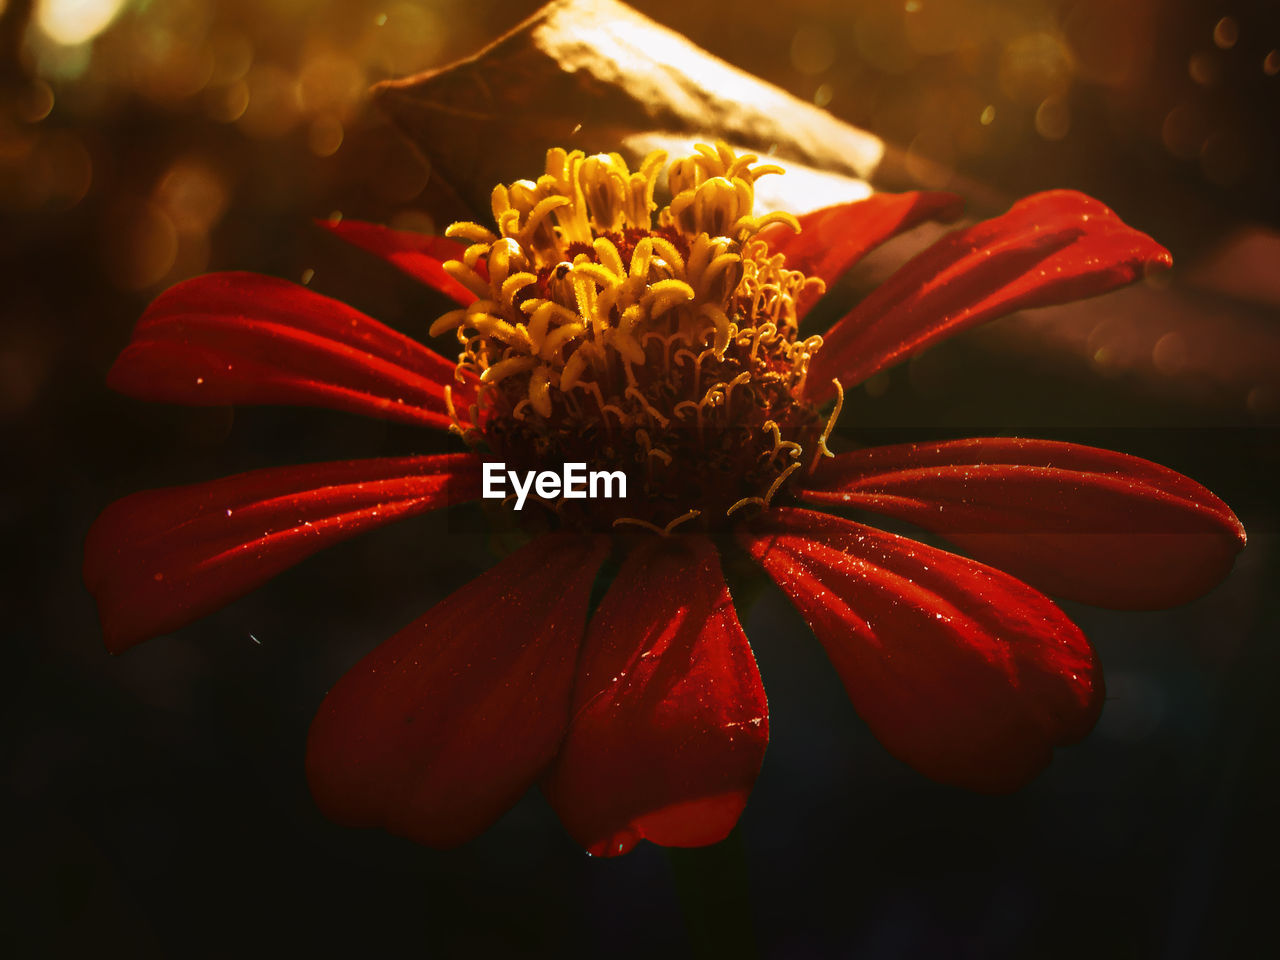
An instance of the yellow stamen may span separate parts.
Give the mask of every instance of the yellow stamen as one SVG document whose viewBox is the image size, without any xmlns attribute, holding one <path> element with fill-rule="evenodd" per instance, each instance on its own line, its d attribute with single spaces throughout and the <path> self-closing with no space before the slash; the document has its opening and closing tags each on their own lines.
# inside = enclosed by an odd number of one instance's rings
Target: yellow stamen
<svg viewBox="0 0 1280 960">
<path fill-rule="evenodd" d="M 809 466 L 809 472 L 813 471 L 816 466 L 819 456 L 833 459 L 834 455 L 827 446 L 827 441 L 834 428 L 842 410 L 844 398 L 843 389 L 839 380 L 833 378 L 832 382 L 836 390 L 836 397 L 835 404 L 823 430 L 817 441 L 817 450 Z"/>
<path fill-rule="evenodd" d="M 751 505 L 757 505 L 763 507 L 767 506 L 766 500 L 760 497 L 754 496 L 744 497 L 737 501 L 726 510 L 726 517 L 732 516 L 737 511 Z"/>
<path fill-rule="evenodd" d="M 775 479 L 763 499 L 766 507 L 770 504 L 773 498 L 781 486 L 791 474 L 802 465 L 798 462 L 793 462 Z"/>
<path fill-rule="evenodd" d="M 797 339 L 797 307 L 823 288 L 821 281 L 792 269 L 757 233 L 771 223 L 800 228 L 789 213 L 754 214 L 755 182 L 779 169 L 719 143 L 668 163 L 664 154 L 649 155 L 634 172 L 619 154 L 550 150 L 541 176 L 495 187 L 490 198 L 496 229 L 465 221 L 445 232 L 470 245 L 444 269 L 478 298 L 469 307 L 449 312 L 430 325 L 433 336 L 454 331 L 461 348 L 455 379 L 479 383 L 471 416 L 473 427 L 463 426 L 446 394 L 452 424 L 469 441 L 477 437 L 497 453 L 527 462 L 579 459 L 597 443 L 602 465 L 638 464 L 649 490 L 663 484 L 667 492 L 643 505 L 636 516 L 617 520 L 666 534 L 701 517 L 707 526 L 750 505 L 767 507 L 823 426 L 801 389 L 820 338 Z M 673 503 L 689 503 L 691 509 L 663 526 L 652 512 Z M 653 196 L 664 167 L 673 198 L 660 209 Z M 605 508 L 559 501 L 560 519 Z M 833 424 L 816 441 L 821 454 Z"/>
</svg>

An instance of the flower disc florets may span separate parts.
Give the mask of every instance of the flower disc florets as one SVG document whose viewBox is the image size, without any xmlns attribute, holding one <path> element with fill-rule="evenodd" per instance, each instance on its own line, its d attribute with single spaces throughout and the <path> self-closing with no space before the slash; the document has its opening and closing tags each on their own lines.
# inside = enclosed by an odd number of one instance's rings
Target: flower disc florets
<svg viewBox="0 0 1280 960">
<path fill-rule="evenodd" d="M 471 241 L 462 260 L 445 263 L 446 270 L 479 297 L 470 307 L 448 313 L 431 325 L 433 336 L 455 329 L 461 345 L 458 380 L 480 379 L 476 403 L 467 411 L 454 410 L 456 428 L 471 444 L 485 447 L 514 470 L 556 469 L 565 462 L 584 462 L 590 470 L 625 471 L 629 481 L 626 501 L 557 500 L 550 505 L 564 521 L 578 527 L 632 522 L 666 531 L 683 522 L 711 528 L 742 507 L 767 504 L 792 472 L 806 462 L 805 449 L 824 444 L 823 421 L 814 407 L 799 398 L 810 359 L 822 338 L 797 339 L 797 302 L 821 291 L 822 281 L 791 269 L 756 235 L 769 223 L 800 227 L 790 214 L 753 215 L 755 179 L 781 170 L 719 144 L 672 162 L 666 172 L 673 200 L 659 210 L 653 195 L 667 155 L 651 153 L 634 173 L 618 154 L 586 156 L 580 151 L 549 150 L 545 176 L 494 188 L 491 201 L 498 232 L 472 222 L 454 223 L 446 235 Z"/>
</svg>

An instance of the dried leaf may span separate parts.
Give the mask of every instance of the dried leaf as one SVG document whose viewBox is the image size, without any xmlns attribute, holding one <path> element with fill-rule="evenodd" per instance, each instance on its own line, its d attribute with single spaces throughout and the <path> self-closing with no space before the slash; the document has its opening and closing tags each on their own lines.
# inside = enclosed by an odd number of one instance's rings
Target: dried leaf
<svg viewBox="0 0 1280 960">
<path fill-rule="evenodd" d="M 446 185 L 468 209 L 487 211 L 490 187 L 541 171 L 548 146 L 580 147 L 590 153 L 622 150 L 633 161 L 656 147 L 681 151 L 697 139 L 723 138 L 737 148 L 766 153 L 796 174 L 773 179 L 778 186 L 771 193 L 765 180 L 759 198 L 762 209 L 785 206 L 799 212 L 866 195 L 886 154 L 883 141 L 705 52 L 683 37 L 614 0 L 557 0 L 475 55 L 443 68 L 374 87 L 376 100 L 432 162 L 436 186 Z"/>
</svg>

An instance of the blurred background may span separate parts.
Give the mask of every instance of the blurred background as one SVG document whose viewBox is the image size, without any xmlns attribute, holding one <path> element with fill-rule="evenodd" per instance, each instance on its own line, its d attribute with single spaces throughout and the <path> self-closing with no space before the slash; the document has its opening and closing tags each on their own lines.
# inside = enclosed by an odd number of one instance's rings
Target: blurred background
<svg viewBox="0 0 1280 960">
<path fill-rule="evenodd" d="M 854 715 L 826 662 L 784 600 L 766 590 L 745 617 L 772 702 L 773 745 L 736 840 L 723 850 L 672 856 L 647 846 L 618 861 L 588 861 L 534 794 L 477 843 L 445 855 L 325 824 L 311 807 L 300 764 L 310 713 L 341 670 L 489 561 L 481 543 L 452 544 L 442 519 L 426 517 L 334 549 L 200 624 L 114 659 L 104 654 L 78 568 L 83 533 L 108 501 L 142 487 L 195 481 L 267 464 L 433 450 L 410 430 L 321 412 L 153 408 L 107 393 L 102 379 L 146 302 L 167 285 L 208 270 L 251 269 L 305 282 L 415 333 L 443 307 L 428 291 L 310 226 L 334 211 L 407 229 L 437 229 L 431 164 L 366 103 L 370 83 L 438 66 L 478 49 L 538 6 L 519 0 L 0 0 L 0 422 L 6 466 L 0 499 L 10 569 L 0 583 L 5 630 L 0 936 L 22 955 L 103 954 L 213 956 L 313 949 L 409 947 L 429 956 L 716 955 L 787 957 L 1238 957 L 1268 928 L 1261 915 L 1278 848 L 1271 799 L 1277 784 L 1275 488 L 1280 382 L 1280 11 L 1270 0 L 882 0 L 633 4 L 709 51 L 886 140 L 902 159 L 900 176 L 928 189 L 976 184 L 1010 197 L 1060 185 L 1090 192 L 1174 251 L 1174 273 L 1107 302 L 993 324 L 904 364 L 851 397 L 850 418 L 878 441 L 905 436 L 1016 432 L 1084 441 L 1151 457 L 1205 482 L 1237 510 L 1252 538 L 1229 581 L 1208 597 L 1176 612 L 1126 615 L 1069 607 L 1103 654 L 1110 698 L 1098 730 L 1015 798 L 976 798 L 929 784 L 884 755 Z"/>
</svg>

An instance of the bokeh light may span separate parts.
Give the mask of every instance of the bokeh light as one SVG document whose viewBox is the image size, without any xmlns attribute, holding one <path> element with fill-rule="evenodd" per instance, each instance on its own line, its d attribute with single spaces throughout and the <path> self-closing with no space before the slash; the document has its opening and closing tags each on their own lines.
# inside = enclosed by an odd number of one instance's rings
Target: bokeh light
<svg viewBox="0 0 1280 960">
<path fill-rule="evenodd" d="M 120 11 L 126 0 L 41 0 L 37 7 L 36 22 L 45 35 L 56 43 L 69 46 L 83 43 L 90 40 L 107 27 Z"/>
</svg>

